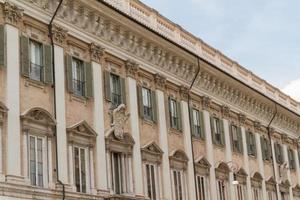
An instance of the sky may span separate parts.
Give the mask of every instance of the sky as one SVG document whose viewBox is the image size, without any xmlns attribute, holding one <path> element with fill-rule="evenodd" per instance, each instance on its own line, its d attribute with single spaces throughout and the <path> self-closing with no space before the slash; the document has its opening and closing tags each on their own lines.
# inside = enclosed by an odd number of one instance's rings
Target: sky
<svg viewBox="0 0 300 200">
<path fill-rule="evenodd" d="M 257 75 L 300 102 L 300 0 L 140 0 L 144 3 L 153 8 L 172 21 L 206 42 Z"/>
</svg>

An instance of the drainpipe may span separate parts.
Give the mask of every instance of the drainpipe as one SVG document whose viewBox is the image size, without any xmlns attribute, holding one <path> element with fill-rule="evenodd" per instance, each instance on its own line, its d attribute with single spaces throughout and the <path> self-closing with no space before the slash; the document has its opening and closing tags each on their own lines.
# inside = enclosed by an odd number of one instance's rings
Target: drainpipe
<svg viewBox="0 0 300 200">
<path fill-rule="evenodd" d="M 276 161 L 274 161 L 273 154 L 273 152 L 271 140 L 271 135 L 270 131 L 271 127 L 270 127 L 278 112 L 277 108 L 277 104 L 275 102 L 275 112 L 272 117 L 267 127 L 268 138 L 269 138 L 271 150 L 272 165 L 273 167 L 273 174 L 275 179 L 276 185 L 275 184 L 276 188 L 276 198 L 277 200 L 279 199 L 278 196 L 278 190 L 276 177 L 275 170 Z"/>
<path fill-rule="evenodd" d="M 194 153 L 192 133 L 192 125 L 191 116 L 192 112 L 191 114 L 190 103 L 190 94 L 191 90 L 200 71 L 200 66 L 199 59 L 197 59 L 197 63 L 198 67 L 197 71 L 189 88 L 188 93 L 188 105 L 189 121 L 190 128 L 191 134 L 191 138 L 190 136 L 191 140 L 190 141 L 192 149 L 192 157 L 193 163 L 194 179 L 195 185 L 196 199 L 198 199 L 197 186 L 196 173 L 195 166 L 196 164 L 194 160 Z"/>
<path fill-rule="evenodd" d="M 53 75 L 53 79 L 54 97 L 54 115 L 55 119 L 57 119 L 56 104 L 56 94 L 55 77 L 55 64 L 54 47 L 53 37 L 52 28 L 52 24 L 63 1 L 64 0 L 60 0 L 60 1 L 48 25 L 48 30 L 51 43 L 52 49 L 52 57 Z M 59 179 L 59 175 L 58 160 L 57 137 L 57 129 L 56 132 L 55 138 L 56 154 L 56 165 L 57 181 L 62 187 L 62 200 L 65 200 L 65 186 L 63 182 Z"/>
</svg>

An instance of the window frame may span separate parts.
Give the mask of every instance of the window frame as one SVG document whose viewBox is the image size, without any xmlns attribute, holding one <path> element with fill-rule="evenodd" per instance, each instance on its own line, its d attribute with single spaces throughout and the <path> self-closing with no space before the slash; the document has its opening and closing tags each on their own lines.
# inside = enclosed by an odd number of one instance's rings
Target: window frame
<svg viewBox="0 0 300 200">
<path fill-rule="evenodd" d="M 179 118 L 178 114 L 177 101 L 175 99 L 171 98 L 170 99 L 169 103 L 170 105 L 169 104 L 170 112 L 170 124 L 171 128 L 178 130 L 179 126 L 179 121 L 178 117 Z"/>
<path fill-rule="evenodd" d="M 196 175 L 196 182 L 197 192 L 196 190 L 197 194 L 198 200 L 207 200 L 209 199 L 208 194 L 208 183 L 207 176 L 201 175 L 197 174 L 199 175 Z M 199 181 L 200 178 L 200 183 Z"/>
<path fill-rule="evenodd" d="M 158 165 L 154 163 L 147 162 L 145 163 L 144 164 L 144 170 L 145 174 L 144 178 L 145 190 L 145 196 L 149 198 L 151 200 L 158 200 L 160 197 L 160 193 L 159 178 Z M 150 174 L 150 186 L 149 184 L 148 173 L 147 169 L 149 169 Z M 152 167 L 153 171 L 150 170 Z M 150 191 L 149 190 L 150 187 Z M 150 196 L 149 193 L 150 192 Z M 148 167 L 150 168 L 147 168 Z M 154 183 L 153 182 L 154 180 Z M 153 186 L 154 185 L 154 188 Z"/>
<path fill-rule="evenodd" d="M 90 176 L 90 170 L 89 172 L 90 166 L 89 149 L 90 148 L 79 145 L 75 145 L 72 147 L 73 155 L 73 160 L 74 168 L 73 166 L 74 174 L 73 172 L 74 180 L 74 184 L 76 188 L 76 192 L 84 193 L 88 193 L 89 191 L 89 182 L 91 177 Z M 80 173 L 79 174 L 79 192 L 78 190 L 76 180 L 76 159 L 75 150 L 78 149 L 79 161 L 79 172 L 82 172 Z M 84 158 L 85 176 L 85 191 L 83 190 L 82 171 L 82 167 L 81 162 L 82 164 L 81 155 L 81 150 L 85 151 L 84 152 Z"/>
<path fill-rule="evenodd" d="M 143 114 L 144 119 L 152 121 L 154 120 L 153 111 L 153 103 L 152 94 L 150 89 L 145 87 L 141 87 L 141 89 L 142 95 L 141 93 L 142 98 Z M 144 98 L 148 98 L 147 99 L 149 105 L 145 105 Z M 146 97 L 144 97 L 144 94 L 146 94 Z"/>
<path fill-rule="evenodd" d="M 202 128 L 201 119 L 201 115 L 199 110 L 195 108 L 192 108 L 192 121 L 193 119 L 192 125 L 194 136 L 197 138 L 203 138 Z"/>
<path fill-rule="evenodd" d="M 227 192 L 227 182 L 224 180 L 217 179 L 216 181 L 217 183 L 217 199 L 220 200 L 227 200 L 228 195 Z M 222 183 L 222 188 L 220 188 L 220 187 Z"/>
<path fill-rule="evenodd" d="M 78 58 L 72 56 L 71 62 L 72 72 L 72 81 L 73 93 L 78 96 L 84 97 L 86 93 L 86 87 L 85 72 L 84 61 Z M 79 73 L 78 72 L 78 67 L 79 69 Z M 78 74 L 79 75 L 79 79 L 78 76 Z M 79 88 L 81 89 L 78 89 Z"/>
<path fill-rule="evenodd" d="M 110 88 L 111 102 L 114 108 L 122 104 L 122 88 L 121 79 L 120 75 L 113 73 L 110 72 L 109 75 Z M 113 82 L 116 81 L 118 82 Z M 115 101 L 116 99 L 116 103 Z"/>
<path fill-rule="evenodd" d="M 255 134 L 253 132 L 249 131 L 247 131 L 248 137 L 249 141 L 248 142 L 249 147 L 248 151 L 248 155 L 256 157 L 257 151 L 256 145 L 256 141 Z"/>
<path fill-rule="evenodd" d="M 45 78 L 45 74 L 44 57 L 43 43 L 40 42 L 36 40 L 29 38 L 29 78 L 32 80 L 40 82 L 44 82 Z M 36 59 L 34 62 L 32 59 L 33 51 L 33 47 L 36 51 L 37 45 L 38 47 L 40 56 L 39 57 L 40 63 L 36 63 Z M 37 78 L 33 76 L 33 68 L 39 68 L 39 78 Z"/>
<path fill-rule="evenodd" d="M 173 199 L 176 200 L 186 200 L 186 194 L 185 177 L 184 170 L 180 169 L 173 169 L 171 170 L 172 176 L 172 181 L 173 195 Z M 179 181 L 181 182 L 178 182 Z"/>
<path fill-rule="evenodd" d="M 232 149 L 234 152 L 238 152 L 239 154 L 241 151 L 241 150 L 240 147 L 241 149 L 239 142 L 240 144 L 238 133 L 239 135 L 238 127 L 236 125 L 232 124 L 231 125 L 230 127 L 231 131 L 231 137 Z"/>
</svg>

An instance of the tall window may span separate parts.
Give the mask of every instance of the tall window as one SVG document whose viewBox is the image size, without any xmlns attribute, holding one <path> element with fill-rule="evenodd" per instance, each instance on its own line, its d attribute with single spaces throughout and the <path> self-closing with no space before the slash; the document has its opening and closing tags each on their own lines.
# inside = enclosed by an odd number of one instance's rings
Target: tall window
<svg viewBox="0 0 300 200">
<path fill-rule="evenodd" d="M 246 134 L 248 149 L 248 155 L 255 156 L 256 156 L 256 145 L 255 136 L 252 132 L 248 131 L 247 130 Z"/>
<path fill-rule="evenodd" d="M 30 41 L 30 60 L 29 77 L 32 79 L 38 81 L 43 81 L 44 68 L 43 67 L 43 47 L 41 43 L 31 40 Z"/>
<path fill-rule="evenodd" d="M 183 182 L 184 180 L 183 175 L 183 171 L 179 170 L 173 170 L 173 184 L 175 196 L 175 200 L 182 200 L 186 199 L 183 197 L 185 196 L 184 191 L 184 187 Z"/>
<path fill-rule="evenodd" d="M 85 92 L 85 84 L 84 69 L 83 62 L 81 60 L 74 58 L 72 58 L 72 69 L 73 75 L 72 73 L 73 79 L 73 88 L 74 94 L 78 95 L 79 96 L 84 96 Z"/>
<path fill-rule="evenodd" d="M 263 160 L 268 160 L 268 162 L 271 158 L 270 141 L 266 138 L 262 136 L 261 139 L 261 145 Z"/>
<path fill-rule="evenodd" d="M 226 189 L 226 183 L 222 180 L 217 180 L 217 186 L 218 192 L 217 190 L 218 196 L 218 200 L 225 200 L 227 199 L 226 196 L 227 195 L 226 192 L 227 194 Z"/>
<path fill-rule="evenodd" d="M 197 192 L 198 200 L 207 200 L 207 190 L 206 177 L 197 175 L 196 180 L 197 188 Z"/>
<path fill-rule="evenodd" d="M 30 177 L 31 185 L 43 187 L 43 181 L 44 177 L 43 170 L 43 139 L 35 136 L 29 136 L 29 153 Z"/>
<path fill-rule="evenodd" d="M 275 147 L 274 145 L 275 151 L 276 161 L 278 164 L 282 164 L 283 162 L 283 154 L 282 147 L 279 143 L 275 143 Z"/>
<path fill-rule="evenodd" d="M 175 100 L 171 98 L 169 98 L 169 104 L 170 120 L 170 124 L 171 128 L 173 128 L 177 130 L 181 130 L 181 116 L 180 116 L 181 114 L 180 107 L 179 103 Z"/>
<path fill-rule="evenodd" d="M 75 181 L 76 191 L 86 193 L 87 187 L 87 165 L 86 152 L 86 148 L 74 147 L 74 159 L 75 177 Z"/>
<path fill-rule="evenodd" d="M 193 127 L 193 132 L 194 136 L 199 137 L 201 137 L 202 136 L 203 138 L 203 133 L 201 133 L 201 123 L 200 114 L 199 110 L 193 109 L 192 110 L 192 115 L 193 125 L 192 129 Z"/>
<path fill-rule="evenodd" d="M 237 200 L 244 200 L 244 190 L 243 185 L 238 185 L 236 186 L 237 196 Z"/>
<path fill-rule="evenodd" d="M 267 192 L 268 194 L 268 200 L 275 200 L 276 199 L 275 194 L 275 192 L 273 191 L 269 191 Z"/>
<path fill-rule="evenodd" d="M 293 149 L 289 148 L 288 151 L 289 166 L 290 169 L 294 170 L 295 168 L 295 164 L 294 153 Z"/>
<path fill-rule="evenodd" d="M 152 101 L 151 94 L 151 90 L 147 88 L 144 88 L 143 86 L 142 91 L 143 108 L 143 114 L 144 118 L 149 120 L 153 120 Z"/>
<path fill-rule="evenodd" d="M 253 188 L 253 200 L 261 200 L 260 195 L 260 189 L 258 188 Z"/>
<path fill-rule="evenodd" d="M 115 194 L 121 194 L 126 193 L 129 191 L 128 184 L 129 186 L 128 180 L 129 182 L 129 168 L 127 155 L 121 153 L 113 152 L 111 154 L 111 160 L 112 180 L 112 187 Z"/>
<path fill-rule="evenodd" d="M 241 133 L 238 128 L 237 126 L 233 125 L 231 125 L 231 135 L 232 145 L 233 151 L 237 152 L 242 153 L 242 140 Z"/>
<path fill-rule="evenodd" d="M 147 197 L 152 200 L 157 200 L 158 198 L 158 191 L 157 176 L 156 165 L 151 164 L 147 164 L 145 165 L 146 169 L 146 175 L 147 193 Z"/>
<path fill-rule="evenodd" d="M 110 82 L 111 101 L 113 105 L 113 106 L 117 106 L 121 104 L 122 102 L 122 98 L 120 77 L 119 76 L 114 74 L 110 74 Z"/>
<path fill-rule="evenodd" d="M 213 142 L 218 145 L 224 145 L 225 143 L 223 136 L 223 125 L 220 119 L 216 117 L 211 117 L 211 126 L 213 137 Z"/>
</svg>

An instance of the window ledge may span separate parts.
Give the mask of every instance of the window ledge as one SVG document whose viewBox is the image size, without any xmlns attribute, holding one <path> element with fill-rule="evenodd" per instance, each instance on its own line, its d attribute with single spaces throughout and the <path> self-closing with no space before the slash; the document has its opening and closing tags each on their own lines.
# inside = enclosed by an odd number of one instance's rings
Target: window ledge
<svg viewBox="0 0 300 200">
<path fill-rule="evenodd" d="M 148 119 L 141 118 L 142 122 L 142 124 L 146 124 L 152 126 L 156 125 L 155 124 L 152 120 L 148 120 Z"/>
<path fill-rule="evenodd" d="M 249 155 L 248 153 L 248 156 L 249 158 L 254 160 L 254 159 L 258 158 L 254 155 Z"/>
<path fill-rule="evenodd" d="M 45 89 L 46 84 L 42 82 L 38 81 L 28 78 L 26 78 L 25 81 L 25 86 L 27 87 L 32 86 L 38 88 L 42 90 L 46 90 Z"/>
<path fill-rule="evenodd" d="M 169 134 L 174 134 L 182 136 L 183 135 L 181 131 L 178 130 L 173 128 L 169 128 Z"/>
<path fill-rule="evenodd" d="M 204 142 L 205 140 L 205 138 L 198 137 L 194 136 L 192 136 L 192 139 L 195 141 Z"/>
<path fill-rule="evenodd" d="M 243 152 L 240 152 L 232 150 L 232 154 L 236 156 L 243 156 Z"/>
<path fill-rule="evenodd" d="M 69 100 L 72 101 L 76 101 L 83 104 L 87 105 L 87 99 L 85 97 L 76 95 L 77 94 L 70 94 L 70 96 Z"/>
</svg>

